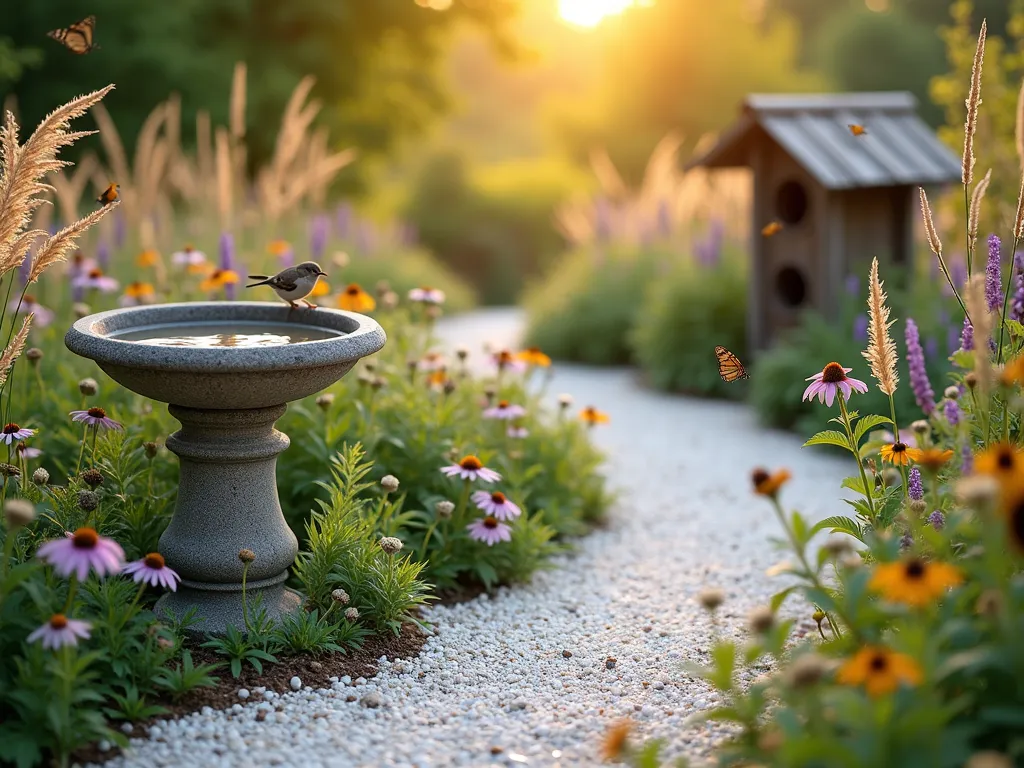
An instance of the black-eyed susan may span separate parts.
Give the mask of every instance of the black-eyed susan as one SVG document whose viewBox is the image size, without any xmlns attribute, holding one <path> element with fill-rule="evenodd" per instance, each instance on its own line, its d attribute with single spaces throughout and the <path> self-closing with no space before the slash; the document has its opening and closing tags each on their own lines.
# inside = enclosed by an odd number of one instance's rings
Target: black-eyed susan
<svg viewBox="0 0 1024 768">
<path fill-rule="evenodd" d="M 791 479 L 791 475 L 789 471 L 784 469 L 771 473 L 762 468 L 757 468 L 751 472 L 751 478 L 755 493 L 772 498 L 776 496 L 781 488 L 787 481 Z"/>
<path fill-rule="evenodd" d="M 547 367 L 551 365 L 551 358 L 537 347 L 530 347 L 517 353 L 516 358 L 530 365 L 542 367 Z"/>
<path fill-rule="evenodd" d="M 1009 386 L 1013 384 L 1024 384 L 1024 355 L 1022 355 L 1004 365 L 1001 376 L 1001 380 L 1004 385 Z"/>
<path fill-rule="evenodd" d="M 880 450 L 881 457 L 883 461 L 887 461 L 898 466 L 905 466 L 910 464 L 911 460 L 916 460 L 921 450 L 908 447 L 905 443 L 897 441 L 891 444 L 883 446 Z"/>
<path fill-rule="evenodd" d="M 324 280 L 318 280 L 314 285 L 313 289 L 310 295 L 310 298 L 317 298 L 328 295 L 330 292 L 330 285 Z"/>
<path fill-rule="evenodd" d="M 152 303 L 155 298 L 155 290 L 152 284 L 145 282 L 132 282 L 127 285 L 123 294 L 120 299 L 121 306 L 134 306 L 140 304 Z"/>
<path fill-rule="evenodd" d="M 918 607 L 934 602 L 950 588 L 962 583 L 963 577 L 959 569 L 947 563 L 924 560 L 918 557 L 909 557 L 896 562 L 876 565 L 869 583 L 869 588 L 879 593 L 888 601 Z"/>
<path fill-rule="evenodd" d="M 155 267 L 160 261 L 160 255 L 155 249 L 145 249 L 136 256 L 135 263 L 137 267 L 144 268 L 148 268 Z"/>
<path fill-rule="evenodd" d="M 917 449 L 911 456 L 916 463 L 925 470 L 932 472 L 938 472 L 955 453 L 951 450 L 944 450 L 937 448 Z"/>
<path fill-rule="evenodd" d="M 373 311 L 376 306 L 376 300 L 358 284 L 352 283 L 347 286 L 345 290 L 339 297 L 339 307 L 344 310 L 356 312 L 364 312 Z"/>
<path fill-rule="evenodd" d="M 610 422 L 609 415 L 592 406 L 588 406 L 581 410 L 580 415 L 581 420 L 590 427 L 600 424 L 606 424 Z"/>
<path fill-rule="evenodd" d="M 1004 442 L 1000 442 L 977 454 L 974 458 L 974 470 L 976 474 L 988 475 L 1002 482 L 1012 480 L 1019 475 L 1024 468 L 1024 454 L 1014 445 Z"/>
<path fill-rule="evenodd" d="M 627 748 L 628 738 L 632 729 L 632 723 L 626 719 L 612 725 L 607 731 L 601 747 L 601 756 L 604 761 L 614 761 L 621 757 Z"/>
<path fill-rule="evenodd" d="M 839 668 L 836 678 L 840 684 L 851 686 L 863 686 L 871 697 L 876 697 L 894 692 L 901 684 L 912 686 L 919 685 L 923 677 L 922 670 L 915 660 L 908 655 L 895 652 L 883 646 L 865 646 Z"/>
<path fill-rule="evenodd" d="M 232 270 L 214 269 L 200 284 L 200 290 L 207 292 L 217 292 L 229 285 L 234 285 L 238 283 L 240 279 L 238 274 Z"/>
<path fill-rule="evenodd" d="M 1004 487 L 1000 500 L 999 509 L 1001 516 L 1005 520 L 1007 537 L 1018 553 L 1024 553 L 1024 482 L 1019 480 Z"/>
<path fill-rule="evenodd" d="M 270 255 L 282 260 L 287 260 L 293 256 L 293 250 L 291 244 L 287 241 L 279 238 L 268 242 L 267 251 Z"/>
</svg>

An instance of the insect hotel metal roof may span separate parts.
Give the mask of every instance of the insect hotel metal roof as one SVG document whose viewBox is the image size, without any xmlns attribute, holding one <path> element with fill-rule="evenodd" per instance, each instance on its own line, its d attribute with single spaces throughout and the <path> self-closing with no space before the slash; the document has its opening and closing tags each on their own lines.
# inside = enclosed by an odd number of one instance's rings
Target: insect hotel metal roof
<svg viewBox="0 0 1024 768">
<path fill-rule="evenodd" d="M 916 114 L 917 99 L 909 92 L 864 92 L 843 94 L 751 94 L 744 100 L 740 120 L 722 134 L 711 150 L 689 162 L 686 167 L 732 167 L 749 165 L 749 144 L 763 131 L 783 148 L 824 187 L 831 190 L 889 186 L 943 184 L 961 180 L 961 162 Z M 863 125 L 867 131 L 863 136 L 853 136 L 850 124 Z"/>
</svg>

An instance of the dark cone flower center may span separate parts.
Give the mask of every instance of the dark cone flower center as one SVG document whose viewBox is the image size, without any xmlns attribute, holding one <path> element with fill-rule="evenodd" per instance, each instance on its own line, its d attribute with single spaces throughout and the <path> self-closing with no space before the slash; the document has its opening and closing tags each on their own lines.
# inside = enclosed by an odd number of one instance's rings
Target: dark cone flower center
<svg viewBox="0 0 1024 768">
<path fill-rule="evenodd" d="M 884 654 L 880 653 L 875 653 L 872 657 L 869 663 L 869 668 L 876 673 L 883 673 L 888 667 L 888 660 Z"/>
<path fill-rule="evenodd" d="M 495 492 L 491 494 L 491 499 L 493 503 L 498 504 L 506 504 L 506 498 L 504 494 L 500 492 Z"/>
<path fill-rule="evenodd" d="M 8 423 L 3 429 L 3 434 L 14 434 L 20 431 L 20 426 L 15 423 Z"/>
<path fill-rule="evenodd" d="M 752 471 L 751 477 L 753 485 L 756 487 L 760 487 L 764 483 L 770 479 L 770 475 L 766 470 L 759 468 Z"/>
<path fill-rule="evenodd" d="M 822 382 L 835 384 L 845 380 L 846 378 L 845 372 L 842 366 L 835 362 L 831 362 L 822 370 Z"/>
<path fill-rule="evenodd" d="M 1024 551 L 1024 501 L 1015 505 L 1010 512 L 1008 520 L 1011 539 L 1019 550 Z"/>
<path fill-rule="evenodd" d="M 76 530 L 72 539 L 75 548 L 82 549 L 92 549 L 96 547 L 99 542 L 99 537 L 96 531 L 91 528 L 84 527 Z"/>
<path fill-rule="evenodd" d="M 904 443 L 900 442 L 895 442 L 892 447 L 892 452 L 895 454 L 900 454 L 906 451 L 907 447 Z"/>
<path fill-rule="evenodd" d="M 923 578 L 925 573 L 925 564 L 919 560 L 913 560 L 906 564 L 905 573 L 906 577 L 911 580 L 919 580 Z"/>
<path fill-rule="evenodd" d="M 1012 469 L 1014 466 L 1014 459 L 1013 450 L 1010 448 L 1005 446 L 1001 448 L 997 457 L 997 464 L 1001 469 L 1008 470 Z"/>
<path fill-rule="evenodd" d="M 459 466 L 463 469 L 470 470 L 480 470 L 483 466 L 481 461 L 475 456 L 470 455 L 465 457 L 459 462 Z"/>
<path fill-rule="evenodd" d="M 351 296 L 358 296 L 361 292 L 361 288 L 356 284 L 352 284 L 347 287 L 346 293 Z"/>
<path fill-rule="evenodd" d="M 100 269 L 93 269 L 88 273 L 88 277 L 95 279 L 101 277 L 103 274 Z"/>
<path fill-rule="evenodd" d="M 91 417 L 101 419 L 107 417 L 104 409 L 100 407 L 93 407 L 88 409 L 87 414 Z"/>
<path fill-rule="evenodd" d="M 30 306 L 36 304 L 36 300 L 34 296 L 26 294 L 23 298 L 23 305 Z"/>
<path fill-rule="evenodd" d="M 486 528 L 490 529 L 494 529 L 498 526 L 498 522 L 496 518 L 492 516 L 488 516 L 483 519 L 483 524 Z"/>
<path fill-rule="evenodd" d="M 501 400 L 498 404 L 498 407 L 503 410 L 508 408 L 510 404 L 509 405 L 509 401 L 505 400 Z"/>
<path fill-rule="evenodd" d="M 61 630 L 67 627 L 68 621 L 66 617 L 62 614 L 54 614 L 49 621 L 50 627 L 56 630 Z"/>
<path fill-rule="evenodd" d="M 144 559 L 144 562 L 147 567 L 154 569 L 161 569 L 165 567 L 165 562 L 163 557 L 158 553 L 148 553 Z"/>
</svg>

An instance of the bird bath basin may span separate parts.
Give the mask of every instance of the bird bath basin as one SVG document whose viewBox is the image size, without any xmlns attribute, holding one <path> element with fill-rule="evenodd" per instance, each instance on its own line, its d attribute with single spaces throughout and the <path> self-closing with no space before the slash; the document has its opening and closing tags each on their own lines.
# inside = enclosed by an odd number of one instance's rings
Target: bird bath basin
<svg viewBox="0 0 1024 768">
<path fill-rule="evenodd" d="M 275 619 L 300 607 L 300 596 L 283 586 L 297 552 L 297 541 L 283 517 L 276 486 L 276 457 L 289 446 L 289 437 L 273 428 L 289 402 L 317 393 L 343 377 L 359 359 L 381 350 L 387 337 L 377 321 L 359 314 L 329 309 L 292 309 L 284 304 L 252 302 L 196 302 L 124 308 L 90 315 L 75 322 L 64 341 L 73 353 L 91 359 L 117 383 L 144 396 L 167 404 L 182 428 L 167 438 L 167 448 L 180 458 L 180 473 L 177 500 L 172 520 L 160 540 L 160 552 L 182 578 L 178 591 L 161 597 L 157 608 L 178 616 L 196 606 L 200 632 L 223 633 L 230 624 L 243 629 L 241 549 L 248 549 L 257 555 L 247 574 L 246 594 L 251 598 L 260 593 L 269 615 Z"/>
</svg>

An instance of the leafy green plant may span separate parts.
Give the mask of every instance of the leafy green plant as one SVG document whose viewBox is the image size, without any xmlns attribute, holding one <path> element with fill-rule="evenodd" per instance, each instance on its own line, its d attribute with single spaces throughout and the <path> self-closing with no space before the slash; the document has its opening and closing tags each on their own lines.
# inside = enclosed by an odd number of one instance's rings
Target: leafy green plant
<svg viewBox="0 0 1024 768">
<path fill-rule="evenodd" d="M 170 711 L 165 707 L 149 704 L 144 696 L 140 694 L 138 689 L 135 685 L 127 684 L 122 684 L 124 694 L 111 692 L 110 697 L 117 707 L 104 707 L 104 712 L 112 719 L 133 722 L 166 714 Z"/>
<path fill-rule="evenodd" d="M 277 663 L 277 658 L 270 653 L 257 647 L 258 640 L 251 638 L 232 625 L 228 627 L 224 636 L 213 637 L 203 643 L 200 647 L 209 648 L 216 653 L 227 657 L 229 661 L 229 668 L 233 677 L 238 678 L 241 673 L 243 663 L 247 661 L 261 675 L 263 671 L 263 662 Z"/>
<path fill-rule="evenodd" d="M 340 624 L 347 623 L 344 619 L 327 620 L 327 616 L 321 617 L 317 608 L 286 616 L 274 633 L 275 642 L 281 653 L 308 653 L 319 655 L 329 652 L 344 653 L 360 644 L 361 637 L 369 633 L 356 627 L 343 629 Z"/>
<path fill-rule="evenodd" d="M 158 687 L 168 692 L 174 701 L 178 701 L 184 696 L 197 688 L 214 687 L 217 683 L 218 679 L 211 674 L 220 668 L 220 664 L 206 664 L 195 666 L 190 651 L 183 649 L 180 663 L 172 667 L 165 667 L 157 673 L 155 680 Z"/>
</svg>

